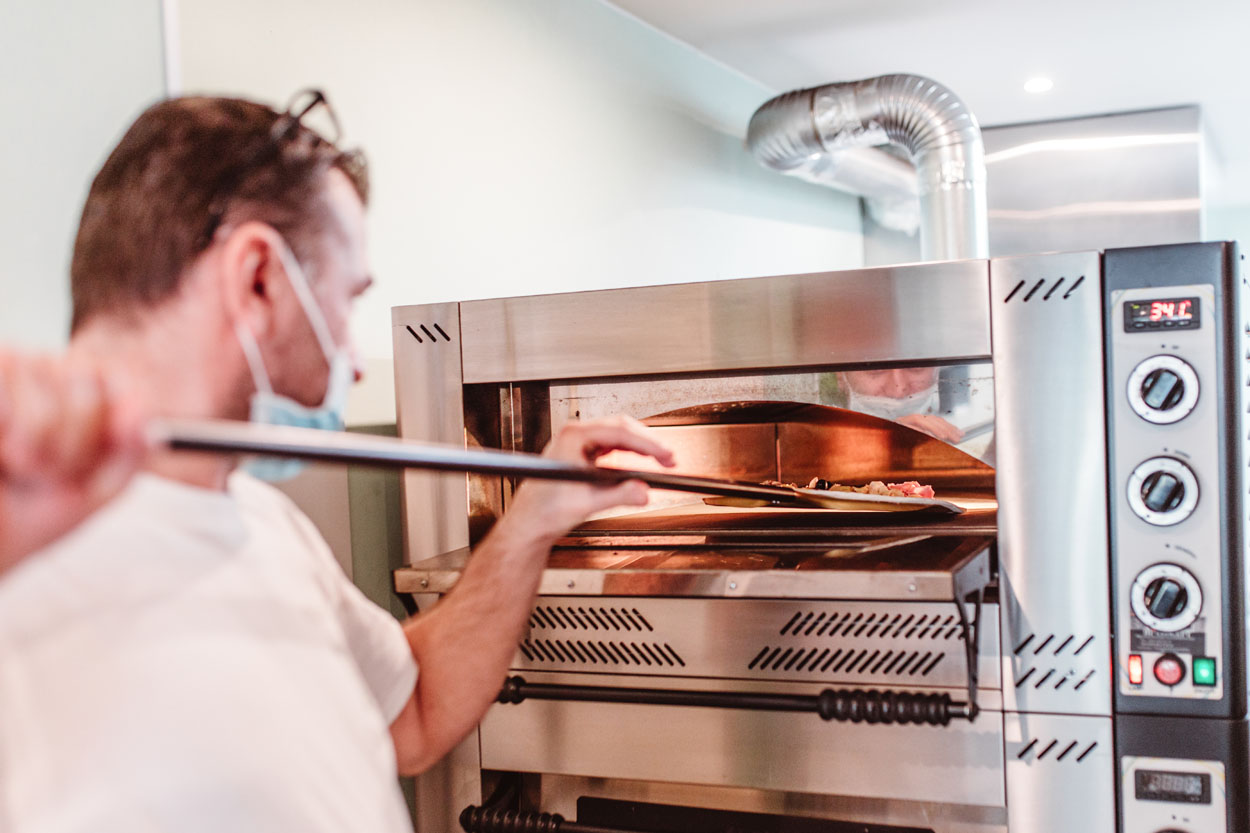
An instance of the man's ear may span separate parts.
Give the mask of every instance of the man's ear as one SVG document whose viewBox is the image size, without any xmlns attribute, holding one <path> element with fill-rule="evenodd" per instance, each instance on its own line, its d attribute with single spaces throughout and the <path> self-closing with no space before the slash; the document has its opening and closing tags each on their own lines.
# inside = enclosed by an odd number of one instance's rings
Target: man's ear
<svg viewBox="0 0 1250 833">
<path fill-rule="evenodd" d="M 281 291 L 280 274 L 281 269 L 274 243 L 275 233 L 267 224 L 251 221 L 241 224 L 232 230 L 222 244 L 219 273 L 223 304 L 229 319 L 248 328 L 260 339 L 274 327 L 274 290 Z"/>
</svg>

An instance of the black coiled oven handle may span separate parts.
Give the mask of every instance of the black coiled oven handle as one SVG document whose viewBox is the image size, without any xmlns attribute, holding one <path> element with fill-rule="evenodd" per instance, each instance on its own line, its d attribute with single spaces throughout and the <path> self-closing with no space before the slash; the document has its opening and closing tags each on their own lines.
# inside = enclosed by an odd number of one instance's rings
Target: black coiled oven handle
<svg viewBox="0 0 1250 833">
<path fill-rule="evenodd" d="M 507 679 L 497 699 L 501 703 L 517 704 L 527 699 L 712 707 L 768 711 L 815 712 L 824 720 L 872 724 L 923 724 L 946 727 L 953 718 L 973 720 L 978 710 L 975 704 L 953 701 L 948 694 L 866 690 L 825 690 L 815 695 L 627 688 L 527 683 L 523 677 L 514 676 Z"/>
<path fill-rule="evenodd" d="M 481 807 L 470 805 L 460 813 L 459 822 L 465 833 L 630 833 L 618 828 L 607 828 L 567 821 L 559 814 Z"/>
</svg>

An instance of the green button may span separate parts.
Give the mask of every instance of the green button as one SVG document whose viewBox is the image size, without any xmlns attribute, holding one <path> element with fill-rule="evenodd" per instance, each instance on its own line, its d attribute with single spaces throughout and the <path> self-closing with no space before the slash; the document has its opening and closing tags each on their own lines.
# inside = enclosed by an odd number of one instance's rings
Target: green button
<svg viewBox="0 0 1250 833">
<path fill-rule="evenodd" d="M 1203 686 L 1216 686 L 1216 659 L 1208 657 L 1194 657 L 1192 667 L 1193 681 L 1194 685 Z"/>
</svg>

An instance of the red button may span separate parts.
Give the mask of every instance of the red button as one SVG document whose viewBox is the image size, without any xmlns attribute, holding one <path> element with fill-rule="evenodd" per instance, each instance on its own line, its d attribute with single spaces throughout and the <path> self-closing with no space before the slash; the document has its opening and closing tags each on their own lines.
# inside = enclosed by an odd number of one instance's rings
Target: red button
<svg viewBox="0 0 1250 833">
<path fill-rule="evenodd" d="M 1154 663 L 1153 670 L 1154 675 L 1159 682 L 1165 686 L 1172 687 L 1181 682 L 1185 675 L 1185 667 L 1180 658 L 1172 654 L 1165 654 Z"/>
<path fill-rule="evenodd" d="M 1128 673 L 1130 685 L 1141 685 L 1143 681 L 1143 674 L 1142 657 L 1137 654 L 1131 654 L 1128 658 Z"/>
</svg>

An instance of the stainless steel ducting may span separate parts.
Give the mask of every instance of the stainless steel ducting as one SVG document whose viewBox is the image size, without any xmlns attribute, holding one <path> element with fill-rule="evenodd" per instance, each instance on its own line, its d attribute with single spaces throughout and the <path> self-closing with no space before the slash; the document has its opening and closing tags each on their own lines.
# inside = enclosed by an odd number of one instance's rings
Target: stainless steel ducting
<svg viewBox="0 0 1250 833">
<path fill-rule="evenodd" d="M 922 260 L 942 260 L 987 257 L 988 243 L 984 154 L 979 125 L 968 107 L 949 89 L 929 79 L 912 75 L 888 75 L 860 81 L 837 83 L 781 94 L 762 105 L 751 118 L 746 142 L 751 152 L 765 167 L 864 196 L 879 223 L 896 228 L 906 225 L 904 206 L 916 205 L 912 200 L 918 196 Z M 883 144 L 906 151 L 913 165 L 880 149 Z"/>
</svg>

